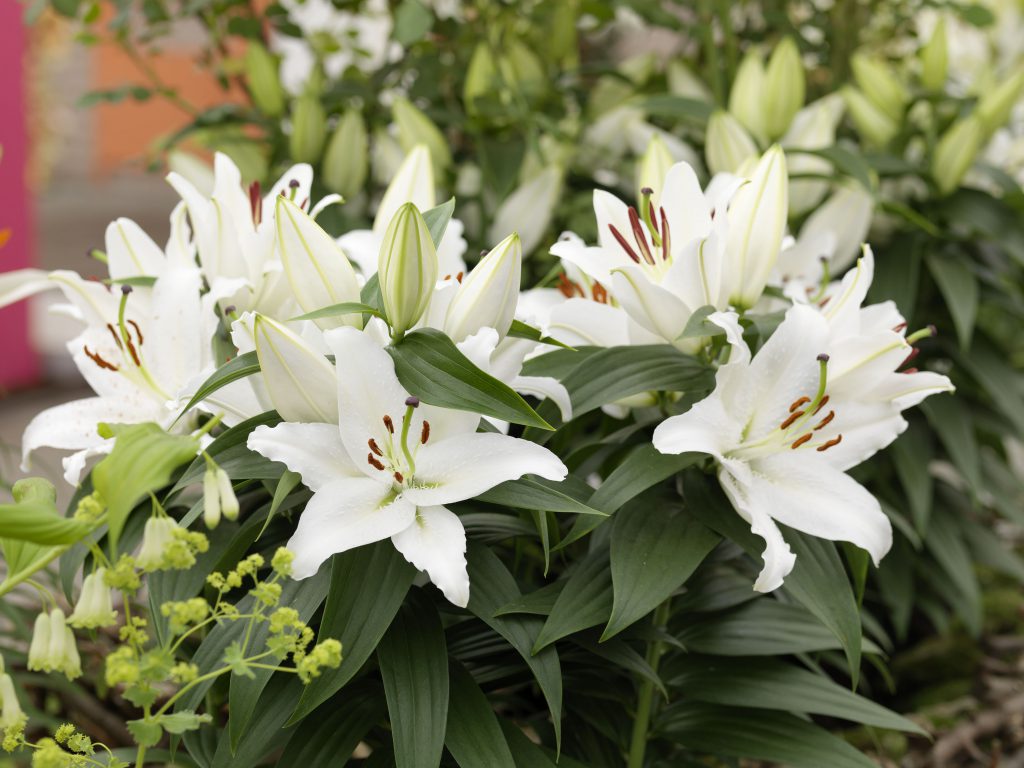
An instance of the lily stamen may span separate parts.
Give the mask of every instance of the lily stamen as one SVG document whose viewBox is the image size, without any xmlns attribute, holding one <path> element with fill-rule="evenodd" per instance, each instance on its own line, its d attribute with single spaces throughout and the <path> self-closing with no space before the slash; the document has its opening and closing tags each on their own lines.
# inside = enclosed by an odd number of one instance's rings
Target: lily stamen
<svg viewBox="0 0 1024 768">
<path fill-rule="evenodd" d="M 99 368 L 114 371 L 118 371 L 120 367 L 107 361 L 98 353 L 92 352 L 87 345 L 82 347 L 84 352 Z"/>
<path fill-rule="evenodd" d="M 791 404 L 789 408 L 790 413 L 794 412 L 804 404 L 810 402 L 811 398 L 806 396 L 802 396 Z"/>
<path fill-rule="evenodd" d="M 817 415 L 818 412 L 827 404 L 829 400 L 829 396 L 825 395 L 820 402 L 817 407 L 814 411 L 812 415 Z"/>
<path fill-rule="evenodd" d="M 252 182 L 249 187 L 249 199 L 253 223 L 256 228 L 260 226 L 262 215 L 262 204 L 260 192 L 260 183 L 258 180 Z"/>
<path fill-rule="evenodd" d="M 609 298 L 608 291 L 599 282 L 595 282 L 591 289 L 592 299 L 596 302 L 602 304 L 607 304 Z"/>
<path fill-rule="evenodd" d="M 371 451 L 377 456 L 383 456 L 383 453 L 374 439 L 370 438 L 368 441 L 368 445 Z"/>
<path fill-rule="evenodd" d="M 835 417 L 835 410 L 830 410 L 829 414 L 820 421 L 813 429 L 817 431 L 821 429 L 830 423 Z"/>
<path fill-rule="evenodd" d="M 651 203 L 651 199 L 653 195 L 653 189 L 649 187 L 645 187 L 640 190 L 641 197 L 640 206 L 640 215 L 650 231 L 653 242 L 656 247 L 661 247 L 662 244 L 656 218 Z"/>
<path fill-rule="evenodd" d="M 836 437 L 828 441 L 815 449 L 819 452 L 822 452 L 834 446 L 839 444 L 842 440 L 843 436 L 841 434 Z"/>
<path fill-rule="evenodd" d="M 403 475 L 399 472 L 395 471 L 393 475 L 394 479 L 399 483 L 403 483 L 404 479 Z"/>
<path fill-rule="evenodd" d="M 791 449 L 797 449 L 812 438 L 812 433 L 806 433 L 800 437 L 791 444 Z"/>
<path fill-rule="evenodd" d="M 661 244 L 663 260 L 668 261 L 671 256 L 671 236 L 667 216 L 664 208 L 660 207 L 660 215 L 662 227 L 661 236 Z"/>
<path fill-rule="evenodd" d="M 428 442 L 430 435 L 430 425 L 428 421 L 423 421 L 421 429 L 421 435 L 420 440 L 421 444 L 425 444 Z"/>
<path fill-rule="evenodd" d="M 911 344 L 913 344 L 922 339 L 937 336 L 937 328 L 933 325 L 928 325 L 928 326 L 913 333 L 906 337 L 906 341 Z"/>
<path fill-rule="evenodd" d="M 641 252 L 648 264 L 652 266 L 656 264 L 645 234 L 638 214 L 635 208 L 630 207 L 628 210 L 628 215 L 635 240 Z"/>
<path fill-rule="evenodd" d="M 804 416 L 805 412 L 803 411 L 795 411 L 784 421 L 780 425 L 780 429 L 784 430 L 789 428 L 793 423 L 803 416 Z"/>
<path fill-rule="evenodd" d="M 638 264 L 642 263 L 640 258 L 626 239 L 613 224 L 609 224 L 608 228 L 619 244 L 633 261 Z"/>
<path fill-rule="evenodd" d="M 383 418 L 383 422 L 385 427 L 391 435 L 395 435 L 395 430 L 393 422 L 389 415 L 385 414 Z"/>
<path fill-rule="evenodd" d="M 139 346 L 142 347 L 144 341 L 142 333 L 138 325 L 134 320 L 128 319 L 127 322 L 135 331 L 137 336 Z"/>
<path fill-rule="evenodd" d="M 384 464 L 377 459 L 371 452 L 367 457 L 368 463 L 375 468 L 383 471 L 385 468 Z"/>
<path fill-rule="evenodd" d="M 123 345 L 119 336 L 111 323 L 107 323 L 106 326 L 113 338 L 118 348 L 123 350 Z"/>
</svg>

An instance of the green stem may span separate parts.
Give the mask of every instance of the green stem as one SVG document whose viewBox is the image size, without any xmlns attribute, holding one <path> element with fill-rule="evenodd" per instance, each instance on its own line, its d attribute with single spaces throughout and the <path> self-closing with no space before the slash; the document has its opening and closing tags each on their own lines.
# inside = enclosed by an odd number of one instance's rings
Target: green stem
<svg viewBox="0 0 1024 768">
<path fill-rule="evenodd" d="M 627 768 L 643 768 L 644 762 L 648 731 L 656 693 L 653 681 L 645 678 L 641 683 L 639 690 Z M 663 644 L 656 639 L 649 643 L 646 660 L 653 672 L 657 672 Z M 667 625 L 670 614 L 670 599 L 666 599 L 655 611 L 653 623 L 655 629 L 660 629 Z"/>
</svg>

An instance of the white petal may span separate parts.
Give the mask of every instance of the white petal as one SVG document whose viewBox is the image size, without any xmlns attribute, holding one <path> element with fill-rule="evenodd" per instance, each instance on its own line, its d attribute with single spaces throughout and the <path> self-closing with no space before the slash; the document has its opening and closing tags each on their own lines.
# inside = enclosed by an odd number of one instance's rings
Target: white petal
<svg viewBox="0 0 1024 768">
<path fill-rule="evenodd" d="M 0 307 L 5 307 L 30 296 L 57 287 L 48 277 L 49 273 L 43 270 L 27 268 L 0 273 Z"/>
<path fill-rule="evenodd" d="M 147 276 L 159 276 L 163 271 L 167 262 L 163 251 L 138 224 L 128 218 L 120 218 L 109 224 L 106 230 L 105 243 L 110 278 L 115 280 L 128 277 Z"/>
<path fill-rule="evenodd" d="M 711 209 L 703 193 L 698 179 L 692 167 L 687 163 L 677 163 L 668 172 L 661 198 L 661 205 L 664 209 L 669 223 L 674 257 L 689 242 L 696 239 L 702 239 L 710 233 L 712 224 Z"/>
<path fill-rule="evenodd" d="M 383 233 L 378 234 L 370 230 L 353 230 L 341 236 L 337 241 L 342 250 L 359 269 L 361 275 L 367 279 L 377 272 L 380 251 L 383 240 Z"/>
<path fill-rule="evenodd" d="M 856 267 L 844 276 L 837 291 L 831 294 L 821 313 L 829 320 L 834 338 L 840 338 L 845 335 L 858 333 L 859 327 L 859 317 L 861 306 L 872 283 L 874 270 L 874 259 L 872 249 L 866 244 L 863 248 L 863 255 L 858 261 Z"/>
<path fill-rule="evenodd" d="M 198 372 L 204 369 L 211 358 L 211 344 L 215 318 L 212 307 L 204 308 L 200 292 L 202 281 L 200 270 L 195 267 L 168 270 L 154 282 L 151 300 L 151 320 L 141 350 L 144 362 L 164 394 L 171 398 Z M 131 296 L 127 303 L 128 315 L 133 309 Z"/>
<path fill-rule="evenodd" d="M 292 166 L 282 174 L 278 180 L 264 197 L 262 203 L 262 212 L 264 221 L 273 216 L 277 201 L 283 191 L 284 193 L 300 204 L 309 199 L 313 180 L 313 169 L 308 163 L 299 163 Z M 294 188 L 296 193 L 292 196 L 292 182 L 297 182 L 298 186 Z"/>
<path fill-rule="evenodd" d="M 567 422 L 572 419 L 572 408 L 571 399 L 567 390 L 562 383 L 552 377 L 518 376 L 511 381 L 510 386 L 519 393 L 532 395 L 541 399 L 548 398 L 558 406 L 563 421 Z"/>
<path fill-rule="evenodd" d="M 407 528 L 414 522 L 416 507 L 401 496 L 394 497 L 391 485 L 360 477 L 333 480 L 314 494 L 300 517 L 297 529 L 285 547 L 295 553 L 293 567 L 294 578 L 301 579 L 314 575 L 322 563 L 332 555 L 390 537 Z"/>
<path fill-rule="evenodd" d="M 652 282 L 638 265 L 631 265 L 619 269 L 613 276 L 614 293 L 627 313 L 640 325 L 663 339 L 666 343 L 688 346 L 699 345 L 699 340 L 690 339 L 678 340 L 692 314 L 691 309 L 686 306 L 680 298 L 664 288 Z"/>
<path fill-rule="evenodd" d="M 384 194 L 378 207 L 373 226 L 373 232 L 382 237 L 395 213 L 403 204 L 411 202 L 421 211 L 425 211 L 435 206 L 434 176 L 429 151 L 425 145 L 419 144 L 408 154 Z"/>
<path fill-rule="evenodd" d="M 610 247 L 601 247 L 587 246 L 578 240 L 561 239 L 550 247 L 548 252 L 577 267 L 589 278 L 606 286 L 611 284 L 612 270 L 634 264 L 617 243 Z"/>
<path fill-rule="evenodd" d="M 567 473 L 565 465 L 550 450 L 529 441 L 492 433 L 480 433 L 452 437 L 435 443 L 431 441 L 421 447 L 416 457 L 415 486 L 407 489 L 404 495 L 419 506 L 451 503 L 472 498 L 503 482 L 519 478 L 527 474 L 535 474 L 551 480 L 563 480 Z"/>
<path fill-rule="evenodd" d="M 309 424 L 284 422 L 273 427 L 262 425 L 253 430 L 247 441 L 247 447 L 271 460 L 282 463 L 292 471 L 301 475 L 304 484 L 313 491 L 319 491 L 332 481 L 344 477 L 361 477 L 361 473 L 355 466 L 342 444 L 337 427 L 333 424 Z"/>
<path fill-rule="evenodd" d="M 551 309 L 549 320 L 544 326 L 545 333 L 567 345 L 590 345 L 604 347 L 626 346 L 630 344 L 628 317 L 621 308 L 580 298 L 572 298 L 563 302 Z"/>
<path fill-rule="evenodd" d="M 465 273 L 467 269 L 463 256 L 468 246 L 463 236 L 464 224 L 458 219 L 452 218 L 448 224 L 437 248 L 440 275 L 456 275 L 461 272 Z"/>
<path fill-rule="evenodd" d="M 667 454 L 680 454 L 686 452 L 701 452 L 720 458 L 729 449 L 739 444 L 742 436 L 742 425 L 736 421 L 735 416 L 726 410 L 718 393 L 713 391 L 708 397 L 692 406 L 686 413 L 669 418 L 657 426 L 653 435 L 653 444 L 659 452 Z"/>
<path fill-rule="evenodd" d="M 254 324 L 255 345 L 264 382 L 273 405 L 284 420 L 298 422 L 323 422 L 335 425 L 338 420 L 337 397 L 337 375 L 334 368 L 326 358 L 285 326 L 261 315 L 257 315 Z"/>
<path fill-rule="evenodd" d="M 426 506 L 418 509 L 413 523 L 406 529 L 392 536 L 392 542 L 398 551 L 419 570 L 427 573 L 432 583 L 436 585 L 451 603 L 464 608 L 468 603 L 470 586 L 465 555 L 466 547 L 466 537 L 464 528 L 457 515 L 442 506 Z"/>
</svg>

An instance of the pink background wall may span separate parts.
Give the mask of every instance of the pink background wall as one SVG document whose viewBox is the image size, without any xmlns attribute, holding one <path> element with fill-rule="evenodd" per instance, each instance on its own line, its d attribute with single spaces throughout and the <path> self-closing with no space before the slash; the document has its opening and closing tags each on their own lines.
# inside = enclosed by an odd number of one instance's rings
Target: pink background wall
<svg viewBox="0 0 1024 768">
<path fill-rule="evenodd" d="M 26 184 L 26 164 L 28 152 L 24 82 L 27 35 L 21 16 L 24 7 L 21 3 L 5 0 L 0 5 L 0 145 L 4 149 L 0 164 L 0 230 L 10 229 L 10 237 L 0 251 L 0 272 L 31 265 L 33 258 L 33 245 L 30 197 Z M 27 306 L 23 301 L 14 306 L 0 310 L 0 389 L 14 388 L 34 382 L 38 374 L 38 360 L 30 345 Z"/>
</svg>

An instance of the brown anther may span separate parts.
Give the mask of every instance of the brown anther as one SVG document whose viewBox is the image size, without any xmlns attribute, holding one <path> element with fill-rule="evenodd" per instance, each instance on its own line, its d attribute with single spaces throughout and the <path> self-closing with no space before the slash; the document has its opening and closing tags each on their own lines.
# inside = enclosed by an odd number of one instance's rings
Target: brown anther
<svg viewBox="0 0 1024 768">
<path fill-rule="evenodd" d="M 259 181 L 253 181 L 249 187 L 249 199 L 253 224 L 258 227 L 261 222 L 262 210 L 261 190 Z"/>
<path fill-rule="evenodd" d="M 796 421 L 805 414 L 805 411 L 799 410 L 794 412 L 780 424 L 780 429 L 784 430 L 788 428 Z"/>
<path fill-rule="evenodd" d="M 915 367 L 911 367 L 900 371 L 900 373 L 907 374 L 913 374 L 918 372 L 920 370 Z"/>
<path fill-rule="evenodd" d="M 827 416 L 824 417 L 813 429 L 816 431 L 821 429 L 831 422 L 835 417 L 835 411 L 831 409 Z"/>
<path fill-rule="evenodd" d="M 789 412 L 792 413 L 804 404 L 810 401 L 810 397 L 804 396 L 797 400 L 792 403 L 789 408 Z"/>
<path fill-rule="evenodd" d="M 106 326 L 113 338 L 115 342 L 119 349 L 123 349 L 123 345 L 119 336 L 112 324 L 108 323 Z"/>
<path fill-rule="evenodd" d="M 430 425 L 428 421 L 424 420 L 422 424 L 421 433 L 421 444 L 425 444 L 428 442 L 430 435 Z"/>
<path fill-rule="evenodd" d="M 592 295 L 592 299 L 596 302 L 602 304 L 608 304 L 608 291 L 599 282 L 595 282 L 591 289 Z"/>
<path fill-rule="evenodd" d="M 822 300 L 818 303 L 819 308 L 823 308 L 828 304 L 831 299 L 831 296 L 827 296 Z"/>
<path fill-rule="evenodd" d="M 576 283 L 568 278 L 567 274 L 563 272 L 559 276 L 559 283 L 557 287 L 560 292 L 567 298 L 571 298 L 578 294 L 580 297 L 585 297 L 583 289 Z"/>
<path fill-rule="evenodd" d="M 393 475 L 394 479 L 399 483 L 403 483 L 404 479 L 403 475 L 399 472 L 395 471 Z"/>
<path fill-rule="evenodd" d="M 393 422 L 389 415 L 385 415 L 383 418 L 383 422 L 386 428 L 391 435 L 395 434 L 395 430 Z"/>
<path fill-rule="evenodd" d="M 306 210 L 310 201 L 308 197 L 303 200 L 303 201 L 300 206 L 303 210 Z"/>
<path fill-rule="evenodd" d="M 906 365 L 915 359 L 918 355 L 920 350 L 915 347 L 911 351 L 901 364 L 901 366 Z"/>
<path fill-rule="evenodd" d="M 456 274 L 455 278 L 457 282 L 461 284 L 463 280 L 464 275 L 465 274 L 461 271 Z"/>
<path fill-rule="evenodd" d="M 370 438 L 368 441 L 368 445 L 373 454 L 377 456 L 383 456 L 383 453 L 374 439 Z"/>
<path fill-rule="evenodd" d="M 118 366 L 107 361 L 99 354 L 91 351 L 87 346 L 83 346 L 83 350 L 87 357 L 89 357 L 99 368 L 114 371 L 120 370 Z"/>
<path fill-rule="evenodd" d="M 893 328 L 893 331 L 897 333 L 904 331 L 907 327 L 907 322 L 904 321 Z"/>
<path fill-rule="evenodd" d="M 817 415 L 828 402 L 830 398 L 829 399 L 829 395 L 826 394 L 822 399 L 817 407 L 814 411 L 812 415 Z"/>
<path fill-rule="evenodd" d="M 671 234 L 664 207 L 660 207 L 662 250 L 663 259 L 666 260 L 671 257 Z"/>
<path fill-rule="evenodd" d="M 628 210 L 628 215 L 634 237 L 637 244 L 644 258 L 649 265 L 654 265 L 655 261 L 650 249 L 644 229 L 637 212 L 635 208 L 631 207 Z"/>
<path fill-rule="evenodd" d="M 791 444 L 791 449 L 796 449 L 805 443 L 809 441 L 812 437 L 812 433 L 806 433 Z"/>
<path fill-rule="evenodd" d="M 615 226 L 609 223 L 608 228 L 619 244 L 623 248 L 627 254 L 635 263 L 639 264 L 642 261 L 633 248 Z"/>
<path fill-rule="evenodd" d="M 450 274 L 446 274 L 443 278 L 444 281 L 451 279 L 451 274 L 449 273 Z"/>
<path fill-rule="evenodd" d="M 842 434 L 841 434 L 820 446 L 816 450 L 820 452 L 824 451 L 834 446 L 839 444 L 842 440 Z"/>
<path fill-rule="evenodd" d="M 129 352 L 134 363 L 137 367 L 141 367 L 141 360 L 129 335 L 125 335 L 124 340 L 127 346 Z"/>
<path fill-rule="evenodd" d="M 127 322 L 135 330 L 137 337 L 140 348 L 143 344 L 143 336 L 139 327 L 137 323 L 133 320 L 128 319 Z"/>
<path fill-rule="evenodd" d="M 368 463 L 372 466 L 379 470 L 384 470 L 385 468 L 383 464 L 371 453 L 367 457 Z"/>
</svg>

